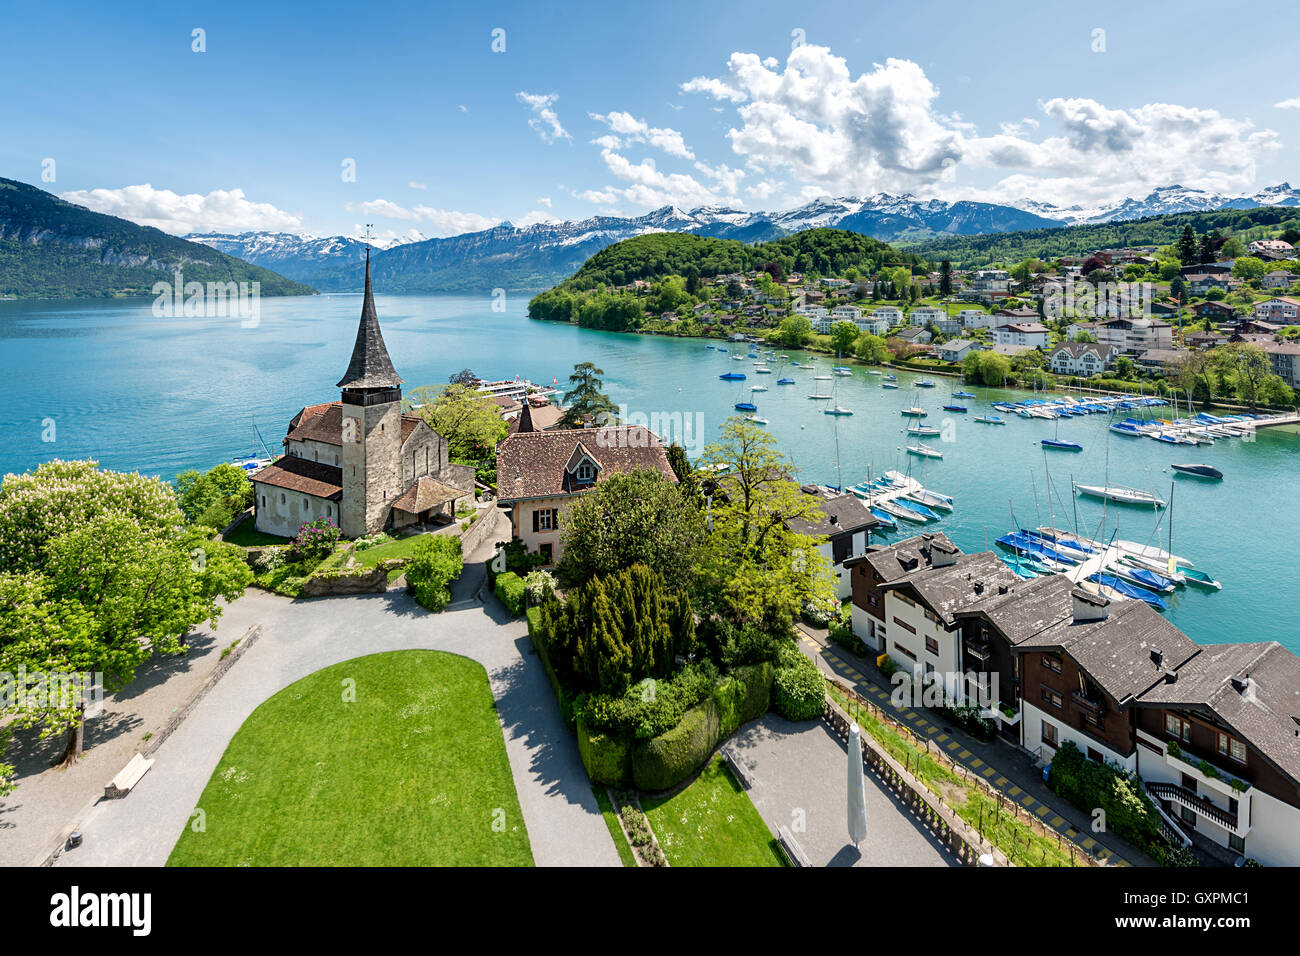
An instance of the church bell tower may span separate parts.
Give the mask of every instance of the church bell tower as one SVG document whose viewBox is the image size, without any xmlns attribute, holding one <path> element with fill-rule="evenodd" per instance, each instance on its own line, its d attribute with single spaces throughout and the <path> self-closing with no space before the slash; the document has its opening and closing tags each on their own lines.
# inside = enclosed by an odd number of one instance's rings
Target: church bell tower
<svg viewBox="0 0 1300 956">
<path fill-rule="evenodd" d="M 392 503 L 402 494 L 401 441 L 401 387 L 403 380 L 396 372 L 383 341 L 373 300 L 369 250 L 367 246 L 363 308 L 352 355 L 346 372 L 337 387 L 342 388 L 342 501 L 340 511 L 340 529 L 345 536 L 355 538 L 385 530 Z"/>
</svg>

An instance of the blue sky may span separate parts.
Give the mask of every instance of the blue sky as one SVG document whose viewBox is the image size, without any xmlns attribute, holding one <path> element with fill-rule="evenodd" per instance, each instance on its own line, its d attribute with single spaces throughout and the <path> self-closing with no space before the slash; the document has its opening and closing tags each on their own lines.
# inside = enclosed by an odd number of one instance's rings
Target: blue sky
<svg viewBox="0 0 1300 956">
<path fill-rule="evenodd" d="M 1300 13 L 1280 5 L 1235 11 L 1218 4 L 817 3 L 696 3 L 655 4 L 212 4 L 179 11 L 176 4 L 138 4 L 116 9 L 90 4 L 26 4 L 9 8 L 0 46 L 11 93 L 0 104 L 0 175 L 31 182 L 96 208 L 173 231 L 271 229 L 329 235 L 372 221 L 379 235 L 453 235 L 503 219 L 521 222 L 643 212 L 663 203 L 783 209 L 817 196 L 909 192 L 922 196 L 1094 205 L 1176 182 L 1239 195 L 1299 175 L 1292 161 L 1300 134 L 1300 76 L 1291 66 Z M 205 30 L 206 53 L 192 51 L 194 28 Z M 496 28 L 504 30 L 505 53 L 491 50 Z M 41 181 L 45 159 L 54 159 L 54 182 Z M 340 175 L 347 159 L 355 160 L 355 182 Z"/>
</svg>

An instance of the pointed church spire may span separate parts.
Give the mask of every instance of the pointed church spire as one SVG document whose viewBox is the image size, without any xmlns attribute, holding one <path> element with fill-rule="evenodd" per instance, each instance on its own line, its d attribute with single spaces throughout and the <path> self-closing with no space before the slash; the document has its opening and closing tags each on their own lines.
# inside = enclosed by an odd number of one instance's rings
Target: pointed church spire
<svg viewBox="0 0 1300 956">
<path fill-rule="evenodd" d="M 367 244 L 363 308 L 349 367 L 336 387 L 348 389 L 391 388 L 400 386 L 404 381 L 395 371 L 382 337 L 373 298 L 370 265 L 370 250 Z"/>
<path fill-rule="evenodd" d="M 525 396 L 523 403 L 518 422 L 517 433 L 530 433 L 537 430 L 533 422 L 531 412 L 531 404 Z"/>
</svg>

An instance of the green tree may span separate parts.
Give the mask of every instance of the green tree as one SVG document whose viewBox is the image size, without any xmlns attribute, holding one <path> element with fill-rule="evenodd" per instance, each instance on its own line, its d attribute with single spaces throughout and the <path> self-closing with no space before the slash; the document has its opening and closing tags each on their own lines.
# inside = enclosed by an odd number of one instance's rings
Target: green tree
<svg viewBox="0 0 1300 956">
<path fill-rule="evenodd" d="M 855 345 L 860 333 L 858 326 L 854 322 L 840 321 L 833 325 L 830 332 L 831 346 L 837 354 L 854 354 Z"/>
<path fill-rule="evenodd" d="M 1176 244 L 1176 249 L 1179 260 L 1184 264 L 1193 264 L 1197 262 L 1198 248 L 1196 235 L 1190 223 L 1184 225 L 1181 235 Z"/>
<path fill-rule="evenodd" d="M 174 482 L 180 508 L 188 521 L 201 523 L 219 530 L 229 523 L 234 516 L 252 503 L 253 489 L 245 470 L 224 462 L 204 473 L 191 469 L 180 473 Z"/>
<path fill-rule="evenodd" d="M 964 379 L 987 386 L 1004 386 L 1011 376 L 1012 369 L 1010 358 L 995 351 L 969 351 L 962 361 Z"/>
<path fill-rule="evenodd" d="M 476 461 L 492 455 L 498 442 L 507 435 L 508 427 L 501 415 L 499 407 L 488 394 L 466 384 L 449 384 L 441 387 L 423 386 L 411 390 L 404 398 L 405 407 L 419 416 L 436 432 L 447 440 L 451 458 Z"/>
<path fill-rule="evenodd" d="M 571 587 L 597 575 L 606 575 L 640 563 L 661 575 L 671 588 L 687 588 L 705 534 L 704 519 L 698 506 L 657 470 L 639 469 L 603 478 L 592 491 L 581 496 L 565 511 L 561 528 L 563 551 L 557 570 L 561 580 Z"/>
<path fill-rule="evenodd" d="M 858 338 L 855 351 L 858 358 L 871 364 L 881 364 L 887 361 L 890 355 L 886 340 L 882 337 L 871 333 L 863 332 Z"/>
<path fill-rule="evenodd" d="M 812 334 L 811 322 L 807 317 L 799 315 L 792 315 L 783 319 L 776 330 L 775 338 L 778 343 L 787 348 L 797 348 L 802 347 L 810 341 Z"/>
<path fill-rule="evenodd" d="M 463 369 L 449 376 L 448 383 L 451 384 L 469 386 L 474 386 L 478 383 L 478 378 L 472 370 L 468 368 Z"/>
<path fill-rule="evenodd" d="M 1268 385 L 1267 380 L 1272 374 L 1272 367 L 1267 353 L 1260 347 L 1252 343 L 1234 343 L 1217 347 L 1212 353 L 1214 362 L 1226 381 L 1231 383 L 1239 400 L 1245 402 L 1254 408 L 1262 401 L 1267 401 L 1270 393 L 1276 388 Z"/>
<path fill-rule="evenodd" d="M 575 365 L 569 380 L 571 387 L 563 396 L 564 410 L 561 422 L 565 428 L 580 428 L 589 417 L 599 423 L 608 423 L 616 413 L 616 406 L 601 390 L 604 371 L 590 362 L 582 362 Z"/>
<path fill-rule="evenodd" d="M 724 470 L 710 499 L 710 533 L 700 561 L 702 588 L 710 603 L 738 624 L 756 623 L 773 633 L 787 633 L 806 602 L 825 604 L 835 601 L 827 561 L 816 549 L 821 539 L 794 532 L 789 525 L 797 520 L 816 522 L 825 518 L 817 497 L 802 491 L 791 462 L 780 453 L 771 434 L 740 417 L 731 417 L 721 426 L 721 441 L 707 447 L 703 460 L 712 471 Z"/>
<path fill-rule="evenodd" d="M 694 467 L 691 463 L 683 446 L 673 441 L 666 449 L 667 460 L 677 479 L 677 487 L 681 494 L 689 501 L 695 502 L 698 507 L 702 507 L 703 502 L 699 477 Z"/>
<path fill-rule="evenodd" d="M 1224 243 L 1220 251 L 1221 255 L 1225 258 L 1235 259 L 1246 254 L 1246 245 L 1239 239 L 1235 237 L 1229 237 Z"/>
<path fill-rule="evenodd" d="M 1121 356 L 1116 359 L 1114 366 L 1115 376 L 1122 380 L 1131 380 L 1134 372 L 1134 366 L 1132 360 L 1126 356 Z"/>
<path fill-rule="evenodd" d="M 952 275 L 952 265 L 950 260 L 945 259 L 940 262 L 939 277 L 939 294 L 944 297 L 950 296 L 953 290 Z"/>
<path fill-rule="evenodd" d="M 418 603 L 431 611 L 439 611 L 451 600 L 450 583 L 459 576 L 463 568 L 462 546 L 459 538 L 447 535 L 423 535 L 415 543 L 411 559 L 406 568 L 405 575 Z"/>
<path fill-rule="evenodd" d="M 1232 276 L 1245 280 L 1261 279 L 1268 271 L 1268 267 L 1264 261 L 1256 257 L 1242 256 L 1235 260 L 1232 270 Z"/>
</svg>

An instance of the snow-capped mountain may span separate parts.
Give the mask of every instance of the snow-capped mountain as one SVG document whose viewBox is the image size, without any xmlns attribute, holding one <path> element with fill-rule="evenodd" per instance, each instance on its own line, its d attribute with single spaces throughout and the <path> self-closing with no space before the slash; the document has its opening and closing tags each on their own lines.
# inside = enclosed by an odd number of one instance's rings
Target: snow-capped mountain
<svg viewBox="0 0 1300 956">
<path fill-rule="evenodd" d="M 389 292 L 458 292 L 486 295 L 498 287 L 515 293 L 548 287 L 576 270 L 592 254 L 613 243 L 645 233 L 673 231 L 751 242 L 769 240 L 814 227 L 835 227 L 890 241 L 940 235 L 980 235 L 1225 208 L 1250 208 L 1262 205 L 1300 206 L 1300 191 L 1283 183 L 1244 197 L 1230 197 L 1181 186 L 1162 187 L 1144 197 L 1093 207 L 1062 207 L 1027 199 L 1008 204 L 928 199 L 884 193 L 863 197 L 820 197 L 794 209 L 764 213 L 713 205 L 689 210 L 669 205 L 635 217 L 597 216 L 582 220 L 543 222 L 520 228 L 508 222 L 475 233 L 400 243 L 372 256 L 376 283 Z M 195 235 L 188 238 L 326 291 L 354 291 L 359 287 L 363 242 L 340 236 L 324 238 L 277 233 L 250 233 L 239 235 Z"/>
<path fill-rule="evenodd" d="M 1063 220 L 1066 224 L 1095 223 L 1138 219 L 1147 217 L 1224 209 L 1245 209 L 1271 205 L 1294 207 L 1300 205 L 1300 191 L 1283 182 L 1244 196 L 1229 196 L 1197 188 L 1174 185 L 1157 188 L 1142 199 L 1131 198 L 1090 208 L 1079 206 L 1061 207 L 1026 199 L 1014 203 L 1018 208 L 1046 217 Z"/>
</svg>

